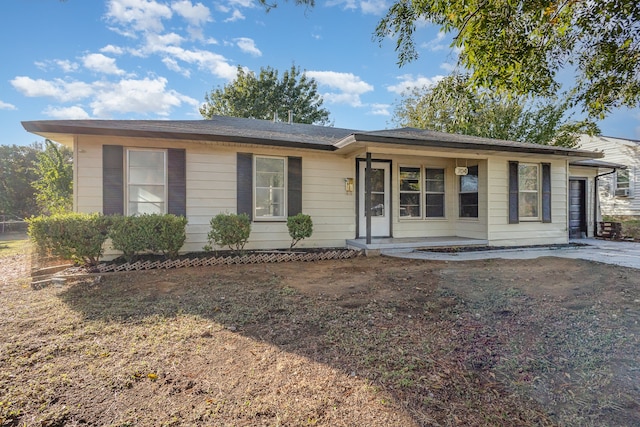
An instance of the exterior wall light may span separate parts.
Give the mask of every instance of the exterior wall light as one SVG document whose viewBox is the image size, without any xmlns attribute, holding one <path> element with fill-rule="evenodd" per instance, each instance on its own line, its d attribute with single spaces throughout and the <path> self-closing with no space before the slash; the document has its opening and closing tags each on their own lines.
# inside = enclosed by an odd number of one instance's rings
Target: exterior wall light
<svg viewBox="0 0 640 427">
<path fill-rule="evenodd" d="M 353 193 L 354 189 L 354 178 L 346 178 L 344 179 L 345 185 L 345 191 L 350 194 L 351 193 Z"/>
</svg>

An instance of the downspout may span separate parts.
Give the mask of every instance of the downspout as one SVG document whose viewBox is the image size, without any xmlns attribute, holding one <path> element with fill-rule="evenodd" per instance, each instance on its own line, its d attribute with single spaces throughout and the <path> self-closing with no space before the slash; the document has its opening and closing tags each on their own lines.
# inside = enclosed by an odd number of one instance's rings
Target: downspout
<svg viewBox="0 0 640 427">
<path fill-rule="evenodd" d="M 597 220 L 599 207 L 599 201 L 598 194 L 599 190 L 598 183 L 598 178 L 610 175 L 616 172 L 618 168 L 613 168 L 613 170 L 609 172 L 597 175 L 594 178 L 594 213 L 593 211 L 594 217 L 594 239 L 597 235 L 598 229 L 598 224 Z"/>
<path fill-rule="evenodd" d="M 371 213 L 372 201 L 371 189 L 372 187 L 372 175 L 371 171 L 372 163 L 372 159 L 371 152 L 367 151 L 366 156 L 365 183 L 365 195 L 364 199 L 365 205 L 364 207 L 365 211 L 366 233 L 366 243 L 367 245 L 371 244 L 372 240 L 372 223 L 371 225 L 372 219 Z"/>
</svg>

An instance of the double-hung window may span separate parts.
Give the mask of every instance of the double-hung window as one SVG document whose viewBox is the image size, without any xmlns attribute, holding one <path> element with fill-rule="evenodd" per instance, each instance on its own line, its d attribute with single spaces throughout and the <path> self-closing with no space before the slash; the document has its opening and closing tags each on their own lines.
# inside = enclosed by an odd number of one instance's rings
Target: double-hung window
<svg viewBox="0 0 640 427">
<path fill-rule="evenodd" d="M 407 219 L 444 218 L 445 214 L 445 169 L 439 168 L 405 167 L 401 165 L 399 174 L 400 198 L 400 218 Z"/>
<path fill-rule="evenodd" d="M 540 164 L 534 164 L 520 163 L 518 166 L 518 193 L 519 219 L 539 219 L 540 187 Z"/>
<path fill-rule="evenodd" d="M 165 214 L 167 210 L 167 154 L 166 150 L 153 149 L 127 149 L 127 215 L 148 214 Z"/>
<path fill-rule="evenodd" d="M 615 176 L 615 196 L 629 197 L 630 193 L 630 175 L 628 169 L 617 169 Z"/>
<path fill-rule="evenodd" d="M 428 218 L 441 218 L 445 216 L 445 170 L 440 168 L 425 168 L 425 216 Z"/>
<path fill-rule="evenodd" d="M 286 217 L 286 197 L 287 159 L 282 157 L 254 156 L 255 208 L 255 219 L 282 219 Z"/>
<path fill-rule="evenodd" d="M 421 201 L 422 196 L 421 187 L 421 167 L 400 167 L 399 182 L 400 180 L 400 218 L 422 218 Z"/>
<path fill-rule="evenodd" d="M 460 176 L 459 201 L 459 216 L 462 218 L 478 218 L 478 166 L 469 166 L 467 175 Z"/>
</svg>

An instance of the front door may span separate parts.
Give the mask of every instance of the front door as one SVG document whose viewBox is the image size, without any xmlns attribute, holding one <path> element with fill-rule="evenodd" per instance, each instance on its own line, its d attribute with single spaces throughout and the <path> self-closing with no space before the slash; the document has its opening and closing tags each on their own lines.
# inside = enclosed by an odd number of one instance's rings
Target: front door
<svg viewBox="0 0 640 427">
<path fill-rule="evenodd" d="M 390 194 L 390 163 L 386 162 L 372 162 L 372 178 L 371 191 L 372 195 L 371 206 L 371 233 L 372 237 L 386 237 L 390 236 L 390 221 L 391 217 Z M 359 170 L 359 192 L 359 237 L 366 237 L 366 227 L 365 202 L 365 178 L 366 162 L 361 162 Z"/>
<path fill-rule="evenodd" d="M 587 230 L 586 211 L 586 189 L 585 180 L 581 179 L 569 179 L 569 237 L 573 239 L 578 239 L 586 235 Z"/>
</svg>

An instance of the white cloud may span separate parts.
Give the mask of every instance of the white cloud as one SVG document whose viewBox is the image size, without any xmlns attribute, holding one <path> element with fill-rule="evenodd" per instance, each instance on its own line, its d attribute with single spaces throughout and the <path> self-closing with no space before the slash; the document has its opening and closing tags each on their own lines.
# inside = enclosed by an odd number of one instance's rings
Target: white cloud
<svg viewBox="0 0 640 427">
<path fill-rule="evenodd" d="M 173 108 L 186 104 L 195 106 L 200 105 L 198 101 L 172 90 L 166 90 L 167 79 L 160 77 L 155 79 L 123 79 L 116 83 L 108 83 L 100 82 L 95 84 L 95 94 L 90 105 L 93 110 L 93 115 L 99 117 L 108 117 L 113 113 L 124 113 L 153 114 L 163 116 L 168 116 Z"/>
<path fill-rule="evenodd" d="M 79 65 L 75 62 L 68 60 L 54 59 L 56 60 L 36 61 L 35 64 L 40 69 L 47 71 L 52 67 L 57 67 L 63 71 L 64 73 L 68 73 L 78 71 Z"/>
<path fill-rule="evenodd" d="M 360 4 L 361 9 L 364 14 L 381 15 L 388 9 L 388 7 L 385 0 L 369 0 L 367 1 L 362 1 Z"/>
<path fill-rule="evenodd" d="M 237 21 L 246 19 L 243 13 L 236 9 L 234 11 L 233 9 L 232 15 L 228 18 L 224 20 L 225 23 L 230 22 L 235 22 Z"/>
<path fill-rule="evenodd" d="M 258 3 L 253 0 L 229 0 L 229 4 L 233 6 L 245 8 L 253 8 L 258 7 L 256 3 Z"/>
<path fill-rule="evenodd" d="M 414 77 L 413 75 L 409 74 L 405 74 L 396 78 L 401 81 L 396 85 L 391 85 L 387 87 L 388 91 L 401 95 L 410 92 L 415 88 L 420 88 L 432 86 L 445 77 L 441 75 L 437 75 L 433 77 L 426 77 L 419 75 Z"/>
<path fill-rule="evenodd" d="M 345 104 L 357 107 L 362 105 L 360 97 L 363 94 L 374 90 L 373 86 L 363 81 L 357 76 L 350 73 L 342 73 L 330 71 L 309 71 L 304 73 L 309 77 L 315 79 L 319 85 L 328 86 L 339 91 L 337 92 L 328 92 L 323 94 L 323 98 L 330 103 Z"/>
<path fill-rule="evenodd" d="M 57 79 L 50 81 L 39 79 L 35 80 L 25 76 L 19 76 L 10 81 L 12 86 L 24 95 L 30 97 L 51 97 L 63 102 L 70 102 L 86 98 L 92 94 L 92 90 L 91 85 L 83 82 L 73 81 L 75 82 L 68 82 L 61 79 Z"/>
<path fill-rule="evenodd" d="M 371 110 L 369 114 L 375 115 L 386 116 L 390 116 L 391 114 L 389 110 L 391 106 L 388 104 L 371 104 Z"/>
<path fill-rule="evenodd" d="M 194 64 L 216 76 L 228 80 L 233 80 L 236 76 L 236 67 L 229 64 L 228 60 L 223 56 L 209 51 L 199 50 L 188 50 L 175 46 L 169 46 L 161 51 L 173 58 L 190 64 Z"/>
<path fill-rule="evenodd" d="M 171 7 L 176 13 L 184 18 L 190 25 L 198 27 L 212 20 L 209 8 L 205 6 L 201 3 L 193 4 L 188 0 L 183 0 L 172 3 Z"/>
<path fill-rule="evenodd" d="M 456 64 L 452 64 L 447 62 L 440 64 L 440 68 L 448 72 L 449 73 L 451 73 L 457 69 L 457 68 Z"/>
<path fill-rule="evenodd" d="M 262 56 L 262 52 L 256 47 L 253 39 L 243 37 L 234 39 L 238 47 L 245 53 L 247 53 L 253 56 L 258 57 Z"/>
<path fill-rule="evenodd" d="M 139 51 L 134 53 L 142 56 L 153 53 L 164 52 L 168 46 L 178 46 L 182 43 L 184 39 L 179 35 L 175 33 L 169 33 L 164 35 L 152 34 L 147 35 L 146 40 L 145 46 Z"/>
<path fill-rule="evenodd" d="M 427 49 L 431 51 L 439 51 L 447 49 L 449 46 L 443 42 L 446 37 L 446 33 L 440 30 L 435 38 L 429 41 L 422 44 L 421 47 Z"/>
<path fill-rule="evenodd" d="M 68 73 L 78 71 L 76 70 L 80 67 L 79 66 L 76 62 L 73 62 L 69 60 L 54 60 L 54 62 L 63 72 Z"/>
<path fill-rule="evenodd" d="M 121 75 L 125 72 L 117 67 L 115 59 L 111 58 L 99 53 L 89 54 L 83 57 L 83 64 L 88 70 L 106 74 Z"/>
<path fill-rule="evenodd" d="M 171 8 L 166 5 L 153 0 L 109 0 L 107 3 L 107 11 L 106 16 L 108 21 L 120 27 L 120 33 L 127 36 L 133 37 L 132 31 L 155 32 L 161 32 L 164 28 L 162 20 L 172 18 L 172 13 Z"/>
<path fill-rule="evenodd" d="M 70 120 L 83 119 L 89 119 L 90 117 L 88 113 L 80 106 L 62 107 L 54 107 L 50 106 L 45 109 L 43 113 L 48 116 L 52 117 L 56 119 L 66 119 Z"/>
<path fill-rule="evenodd" d="M 28 77 L 18 76 L 11 81 L 12 85 L 24 95 L 31 97 L 50 97 L 62 102 L 74 102 L 84 99 L 88 100 L 94 117 L 108 118 L 113 114 L 137 113 L 138 114 L 168 116 L 172 109 L 184 104 L 196 107 L 200 102 L 167 87 L 167 79 L 162 77 L 138 79 L 122 79 L 116 82 L 110 82 L 102 80 L 90 83 L 78 82 L 68 82 L 58 79 L 50 81 L 32 79 Z M 73 115 L 84 117 L 80 107 L 76 106 L 67 107 L 61 106 L 47 108 L 47 114 L 56 117 L 69 117 Z"/>
<path fill-rule="evenodd" d="M 9 103 L 4 102 L 0 100 L 0 110 L 16 110 L 17 108 L 13 105 Z"/>
<path fill-rule="evenodd" d="M 325 4 L 330 7 L 342 5 L 344 9 L 349 10 L 353 10 L 360 9 L 362 13 L 367 14 L 382 15 L 389 7 L 385 0 L 330 0 Z"/>
<path fill-rule="evenodd" d="M 163 58 L 162 61 L 167 67 L 170 70 L 179 73 L 188 78 L 189 78 L 191 74 L 189 70 L 181 67 L 180 66 L 177 61 L 171 58 Z"/>
<path fill-rule="evenodd" d="M 100 52 L 105 53 L 117 55 L 120 55 L 124 53 L 124 49 L 120 47 L 109 44 L 109 45 L 106 46 L 100 49 Z"/>
</svg>

